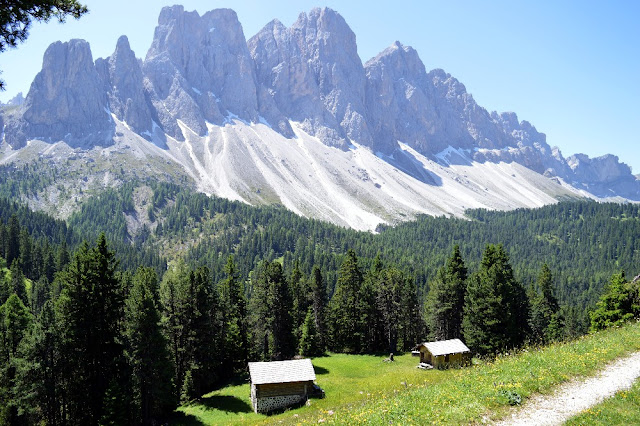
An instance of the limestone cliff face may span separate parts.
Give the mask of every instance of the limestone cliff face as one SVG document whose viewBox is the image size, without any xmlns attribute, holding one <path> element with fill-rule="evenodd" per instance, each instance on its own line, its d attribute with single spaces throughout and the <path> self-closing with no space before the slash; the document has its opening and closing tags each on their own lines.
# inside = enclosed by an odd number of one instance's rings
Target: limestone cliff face
<svg viewBox="0 0 640 426">
<path fill-rule="evenodd" d="M 271 99 L 282 115 L 293 121 L 300 122 L 304 130 L 319 137 L 327 145 L 347 147 L 350 140 L 370 146 L 372 139 L 366 119 L 365 97 L 366 78 L 363 66 L 358 55 L 355 35 L 340 15 L 331 9 L 313 9 L 309 14 L 302 13 L 294 24 L 288 29 L 278 21 L 272 21 L 248 42 L 251 54 L 255 62 L 258 82 L 263 89 L 262 94 L 263 104 L 268 105 L 267 99 Z"/>
<path fill-rule="evenodd" d="M 149 102 L 145 93 L 144 80 L 140 64 L 130 46 L 126 36 L 121 36 L 118 41 L 114 52 L 109 58 L 96 60 L 96 67 L 104 83 L 104 89 L 107 94 L 109 109 L 119 119 L 126 122 L 128 126 L 138 133 L 144 134 L 153 130 L 153 113 Z"/>
<path fill-rule="evenodd" d="M 463 162 L 516 162 L 550 178 L 558 178 L 600 196 L 618 195 L 640 201 L 640 181 L 625 164 L 612 155 L 592 159 L 580 153 L 565 159 L 559 149 L 548 146 L 545 134 L 513 113 L 490 112 L 478 104 L 460 81 L 441 69 L 427 71 L 416 50 L 396 42 L 363 65 L 357 51 L 356 37 L 341 15 L 327 7 L 300 14 L 295 23 L 288 27 L 274 19 L 247 41 L 235 12 L 228 9 L 216 9 L 201 15 L 175 6 L 164 8 L 159 17 L 152 44 L 144 60 L 137 59 L 125 36 L 119 38 L 113 55 L 94 64 L 88 43 L 81 40 L 52 44 L 45 54 L 42 70 L 35 79 L 24 103 L 1 109 L 5 140 L 14 148 L 21 148 L 30 138 L 53 142 L 63 140 L 74 146 L 104 145 L 112 141 L 114 125 L 111 114 L 148 140 L 157 131 L 182 142 L 189 130 L 201 136 L 207 134 L 209 125 L 221 126 L 233 119 L 266 123 L 286 138 L 295 137 L 291 122 L 326 145 L 348 150 L 353 142 L 362 145 L 391 159 L 403 143 L 429 158 L 445 164 L 452 148 Z M 401 167 L 408 173 L 412 166 L 407 164 Z"/>
<path fill-rule="evenodd" d="M 396 41 L 394 44 L 366 63 L 367 87 L 367 110 L 374 136 L 375 149 L 386 153 L 395 149 L 397 140 L 405 143 L 422 153 L 435 154 L 451 146 L 466 148 L 472 148 L 474 140 L 467 128 L 467 123 L 461 119 L 466 99 L 460 98 L 467 96 L 463 86 L 456 85 L 457 81 L 442 81 L 450 77 L 443 72 L 427 73 L 423 64 L 415 50 Z M 446 85 L 446 89 L 441 88 Z"/>
<path fill-rule="evenodd" d="M 113 124 L 108 110 L 107 97 L 100 77 L 94 65 L 89 44 L 82 40 L 72 40 L 66 43 L 57 42 L 49 46 L 44 56 L 43 67 L 34 80 L 23 106 L 22 116 L 8 124 L 6 132 L 6 141 L 15 148 L 23 146 L 28 139 L 42 139 L 48 141 L 64 140 L 74 145 L 82 145 L 100 143 L 107 143 L 112 134 Z"/>
<path fill-rule="evenodd" d="M 152 45 L 147 54 L 143 67 L 152 101 L 165 131 L 178 139 L 182 139 L 182 132 L 175 121 L 180 120 L 200 136 L 207 132 L 205 121 L 221 125 L 230 112 L 247 121 L 256 121 L 258 117 L 257 92 L 255 82 L 254 63 L 249 53 L 243 31 L 235 12 L 229 9 L 217 9 L 200 16 L 195 12 L 185 12 L 182 6 L 163 8 L 159 18 Z"/>
</svg>

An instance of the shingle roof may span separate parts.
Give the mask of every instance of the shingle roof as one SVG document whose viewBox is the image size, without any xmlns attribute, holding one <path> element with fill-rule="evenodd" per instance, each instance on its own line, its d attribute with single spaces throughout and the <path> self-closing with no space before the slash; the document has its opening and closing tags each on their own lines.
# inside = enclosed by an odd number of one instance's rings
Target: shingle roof
<svg viewBox="0 0 640 426">
<path fill-rule="evenodd" d="M 278 361 L 266 362 L 249 362 L 248 364 L 252 384 L 285 383 L 303 381 L 314 381 L 316 377 L 314 369 L 310 359 L 303 359 L 301 360 Z"/>
<path fill-rule="evenodd" d="M 459 339 L 453 339 L 449 340 L 440 341 L 432 342 L 426 342 L 422 344 L 426 347 L 433 356 L 437 356 L 450 354 L 470 352 L 470 349 Z"/>
</svg>

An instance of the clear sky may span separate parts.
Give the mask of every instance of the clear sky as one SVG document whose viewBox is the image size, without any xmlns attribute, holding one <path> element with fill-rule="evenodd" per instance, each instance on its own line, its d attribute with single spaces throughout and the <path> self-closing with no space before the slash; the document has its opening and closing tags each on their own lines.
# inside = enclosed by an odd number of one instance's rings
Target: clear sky
<svg viewBox="0 0 640 426">
<path fill-rule="evenodd" d="M 548 144 L 559 146 L 566 157 L 579 151 L 594 156 L 612 153 L 631 166 L 636 174 L 640 173 L 640 9 L 640 1 L 628 0 L 595 1 L 591 0 L 564 1 L 474 0 L 349 1 L 265 0 L 183 0 L 184 9 L 203 13 L 214 8 L 227 7 L 236 10 L 248 39 L 270 20 L 277 18 L 287 26 L 292 24 L 299 14 L 318 6 L 329 6 L 343 16 L 356 35 L 360 57 L 363 63 L 397 40 L 416 49 L 427 69 L 442 68 L 461 81 L 480 105 L 490 110 L 517 112 L 520 120 L 528 120 L 540 131 L 546 133 Z M 91 12 L 77 21 L 72 19 L 61 25 L 53 22 L 33 25 L 29 39 L 17 48 L 0 54 L 0 68 L 7 87 L 6 92 L 0 92 L 0 101 L 5 102 L 22 90 L 26 96 L 31 82 L 41 67 L 43 52 L 54 41 L 81 37 L 91 43 L 94 58 L 105 57 L 113 52 L 118 36 L 126 34 L 136 55 L 143 58 L 150 45 L 160 9 L 177 1 L 151 0 L 84 0 Z"/>
</svg>

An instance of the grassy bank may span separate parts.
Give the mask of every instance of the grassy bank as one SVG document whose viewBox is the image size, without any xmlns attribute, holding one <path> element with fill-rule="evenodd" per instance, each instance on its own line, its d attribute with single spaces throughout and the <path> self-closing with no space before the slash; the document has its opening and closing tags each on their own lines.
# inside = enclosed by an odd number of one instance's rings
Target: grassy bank
<svg viewBox="0 0 640 426">
<path fill-rule="evenodd" d="M 605 363 L 633 351 L 640 350 L 640 324 L 634 323 L 618 329 L 607 330 L 566 344 L 555 344 L 539 350 L 530 349 L 513 356 L 502 356 L 494 362 L 458 370 L 438 371 L 424 371 L 416 368 L 417 360 L 408 355 L 398 356 L 395 363 L 382 363 L 382 357 L 337 354 L 313 360 L 317 376 L 317 383 L 326 390 L 326 400 L 312 400 L 310 405 L 271 416 L 256 415 L 251 410 L 248 383 L 227 387 L 207 395 L 197 403 L 181 407 L 175 424 L 247 424 L 280 422 L 289 423 L 310 423 L 325 422 L 345 424 L 411 424 L 480 422 L 483 418 L 495 419 L 505 414 L 511 405 L 535 393 L 548 393 L 557 385 L 577 376 L 593 375 Z"/>
<path fill-rule="evenodd" d="M 606 400 L 600 404 L 589 409 L 565 423 L 567 426 L 590 425 L 640 424 L 640 382 L 636 381 L 630 390 L 617 392 L 616 395 Z"/>
</svg>

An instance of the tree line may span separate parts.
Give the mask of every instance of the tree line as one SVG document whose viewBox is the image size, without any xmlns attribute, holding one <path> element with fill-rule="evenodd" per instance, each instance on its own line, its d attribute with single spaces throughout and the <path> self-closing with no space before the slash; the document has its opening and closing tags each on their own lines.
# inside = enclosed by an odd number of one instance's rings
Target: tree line
<svg viewBox="0 0 640 426">
<path fill-rule="evenodd" d="M 588 323 L 586 311 L 596 303 L 604 285 L 612 274 L 622 269 L 629 270 L 640 262 L 640 248 L 637 237 L 640 233 L 640 206 L 632 204 L 608 204 L 585 201 L 565 202 L 536 209 L 520 209 L 508 212 L 495 212 L 484 210 L 471 210 L 466 213 L 471 220 L 421 216 L 414 221 L 399 224 L 393 227 L 380 226 L 377 234 L 354 231 L 320 221 L 300 217 L 282 208 L 271 206 L 255 207 L 193 192 L 176 185 L 153 182 L 133 182 L 122 188 L 88 200 L 82 209 L 70 218 L 70 225 L 86 237 L 97 238 L 97 229 L 103 230 L 114 243 L 125 234 L 128 242 L 134 241 L 135 246 L 162 253 L 168 245 L 184 250 L 186 262 L 192 265 L 207 265 L 216 281 L 222 279 L 226 258 L 233 254 L 240 274 L 247 276 L 264 259 L 272 260 L 284 257 L 284 263 L 289 269 L 297 260 L 300 270 L 309 275 L 317 265 L 325 277 L 330 295 L 335 290 L 338 270 L 348 249 L 356 250 L 363 268 L 370 269 L 378 253 L 389 263 L 400 265 L 414 277 L 422 298 L 428 293 L 430 283 L 454 246 L 458 244 L 470 268 L 478 268 L 485 245 L 502 243 L 510 254 L 515 276 L 527 287 L 536 281 L 539 270 L 545 262 L 554 271 L 556 295 L 561 304 L 572 307 L 573 311 L 568 313 L 570 321 Z M 151 224 L 145 234 L 128 235 L 121 208 L 131 209 L 131 195 L 133 188 L 144 184 L 153 190 L 150 212 Z"/>
</svg>

